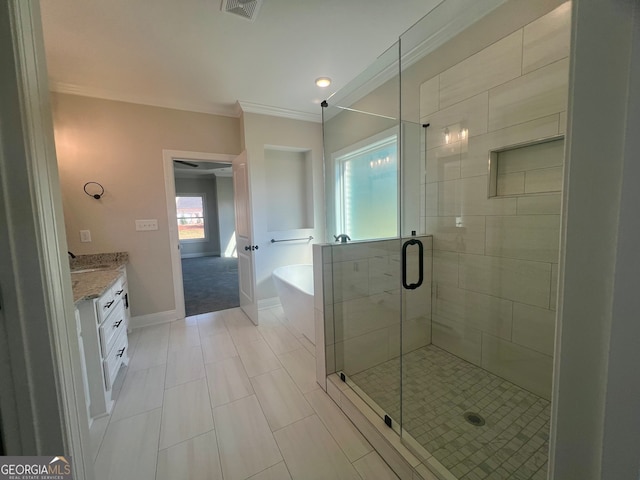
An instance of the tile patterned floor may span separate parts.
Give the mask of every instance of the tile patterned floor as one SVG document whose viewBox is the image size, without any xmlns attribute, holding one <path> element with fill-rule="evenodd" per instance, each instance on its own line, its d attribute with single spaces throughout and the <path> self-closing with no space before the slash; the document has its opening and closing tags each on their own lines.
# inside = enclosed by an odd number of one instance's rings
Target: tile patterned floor
<svg viewBox="0 0 640 480">
<path fill-rule="evenodd" d="M 405 355 L 403 360 L 404 394 L 403 405 L 404 429 L 454 475 L 461 480 L 546 479 L 550 408 L 549 402 L 511 383 L 434 346 L 430 345 Z M 398 375 L 400 359 L 394 359 L 355 375 L 350 378 L 388 414 L 396 420 L 400 418 L 400 403 Z M 483 427 L 474 426 L 464 421 L 463 414 L 470 411 L 478 413 L 487 421 Z"/>
<path fill-rule="evenodd" d="M 357 479 L 374 480 L 398 479 L 332 400 L 315 382 L 315 365 L 313 346 L 297 332 L 289 327 L 280 307 L 261 311 L 261 326 L 255 327 L 239 308 L 191 317 L 177 322 L 140 329 L 130 335 L 130 363 L 128 371 L 121 371 L 114 387 L 116 402 L 112 415 L 95 421 L 91 429 L 91 436 L 97 480 L 215 480 Z"/>
</svg>

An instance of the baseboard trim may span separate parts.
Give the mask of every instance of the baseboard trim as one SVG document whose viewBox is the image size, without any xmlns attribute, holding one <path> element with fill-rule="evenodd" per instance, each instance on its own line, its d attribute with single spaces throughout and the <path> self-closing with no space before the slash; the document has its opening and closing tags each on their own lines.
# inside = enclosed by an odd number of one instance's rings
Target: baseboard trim
<svg viewBox="0 0 640 480">
<path fill-rule="evenodd" d="M 195 258 L 202 257 L 207 257 L 211 256 L 220 257 L 220 252 L 204 252 L 200 253 L 189 253 L 181 254 L 181 259 Z"/>
<path fill-rule="evenodd" d="M 261 310 L 276 307 L 281 305 L 279 297 L 275 296 L 277 297 L 273 297 L 265 299 L 258 300 L 258 310 Z"/>
<path fill-rule="evenodd" d="M 171 311 L 167 311 L 144 315 L 139 316 L 131 317 L 130 322 L 130 328 L 133 330 L 145 327 L 147 326 L 163 324 L 171 322 L 177 320 L 181 318 L 176 309 Z"/>
</svg>

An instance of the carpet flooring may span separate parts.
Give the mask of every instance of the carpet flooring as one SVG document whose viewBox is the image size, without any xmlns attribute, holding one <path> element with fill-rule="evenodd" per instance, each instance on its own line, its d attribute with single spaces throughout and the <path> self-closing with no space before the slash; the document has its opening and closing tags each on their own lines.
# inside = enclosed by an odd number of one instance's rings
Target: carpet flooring
<svg viewBox="0 0 640 480">
<path fill-rule="evenodd" d="M 239 306 L 237 258 L 210 257 L 182 258 L 183 283 L 185 302 L 186 316 L 190 316 L 237 307 Z"/>
</svg>

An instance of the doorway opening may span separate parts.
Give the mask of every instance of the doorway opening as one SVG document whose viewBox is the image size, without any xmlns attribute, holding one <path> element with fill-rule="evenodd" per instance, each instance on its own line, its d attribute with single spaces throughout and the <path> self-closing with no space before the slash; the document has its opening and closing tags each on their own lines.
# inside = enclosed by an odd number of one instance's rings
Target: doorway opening
<svg viewBox="0 0 640 480">
<path fill-rule="evenodd" d="M 235 230 L 234 191 L 231 163 L 233 156 L 187 152 L 165 152 L 165 166 L 167 177 L 167 204 L 171 241 L 176 309 L 180 316 L 187 317 L 239 307 L 238 282 L 238 265 Z"/>
</svg>

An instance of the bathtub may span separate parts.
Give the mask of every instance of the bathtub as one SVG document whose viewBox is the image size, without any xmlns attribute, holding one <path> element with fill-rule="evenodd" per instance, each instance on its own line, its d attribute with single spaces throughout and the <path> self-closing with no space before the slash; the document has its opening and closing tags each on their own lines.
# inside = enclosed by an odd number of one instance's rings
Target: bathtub
<svg viewBox="0 0 640 480">
<path fill-rule="evenodd" d="M 286 317 L 293 326 L 313 343 L 315 344 L 314 305 L 313 266 L 305 264 L 278 267 L 271 273 Z"/>
</svg>

